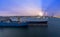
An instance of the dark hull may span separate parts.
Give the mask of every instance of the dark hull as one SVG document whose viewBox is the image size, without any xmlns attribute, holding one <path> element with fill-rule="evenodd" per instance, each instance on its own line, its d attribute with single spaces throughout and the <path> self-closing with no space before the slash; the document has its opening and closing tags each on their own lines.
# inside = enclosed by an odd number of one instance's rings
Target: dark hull
<svg viewBox="0 0 60 37">
<path fill-rule="evenodd" d="M 48 21 L 30 21 L 26 23 L 35 24 L 47 24 Z"/>
<path fill-rule="evenodd" d="M 29 23 L 29 26 L 39 26 L 44 27 L 48 26 L 48 21 L 37 21 L 39 22 L 35 21 L 37 22 L 33 21 L 35 22 L 31 21 L 27 23 Z"/>
</svg>

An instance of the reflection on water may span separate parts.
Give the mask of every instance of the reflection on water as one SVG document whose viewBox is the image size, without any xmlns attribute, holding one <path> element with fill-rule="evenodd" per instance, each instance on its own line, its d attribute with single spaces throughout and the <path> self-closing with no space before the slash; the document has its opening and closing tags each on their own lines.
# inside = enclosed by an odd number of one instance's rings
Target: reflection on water
<svg viewBox="0 0 60 37">
<path fill-rule="evenodd" d="M 0 37 L 47 37 L 48 33 L 47 30 L 48 32 L 48 28 L 46 27 L 29 27 L 27 28 L 0 28 Z"/>
</svg>

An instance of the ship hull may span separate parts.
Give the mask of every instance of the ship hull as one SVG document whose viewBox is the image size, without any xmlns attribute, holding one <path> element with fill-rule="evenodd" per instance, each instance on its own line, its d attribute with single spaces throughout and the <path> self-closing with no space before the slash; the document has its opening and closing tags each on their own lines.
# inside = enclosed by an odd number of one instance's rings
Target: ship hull
<svg viewBox="0 0 60 37">
<path fill-rule="evenodd" d="M 34 24 L 47 24 L 48 21 L 30 21 L 27 23 Z"/>
<path fill-rule="evenodd" d="M 28 24 L 29 22 L 29 26 L 36 26 L 47 27 L 48 25 L 48 21 L 29 21 Z"/>
<path fill-rule="evenodd" d="M 6 23 L 0 22 L 0 27 L 24 27 L 35 26 L 48 26 L 47 23 L 49 21 L 30 21 L 28 22 L 24 22 L 20 23 L 16 22 L 15 23 L 11 22 L 12 23 Z"/>
<path fill-rule="evenodd" d="M 28 27 L 27 23 L 0 23 L 0 27 Z"/>
</svg>

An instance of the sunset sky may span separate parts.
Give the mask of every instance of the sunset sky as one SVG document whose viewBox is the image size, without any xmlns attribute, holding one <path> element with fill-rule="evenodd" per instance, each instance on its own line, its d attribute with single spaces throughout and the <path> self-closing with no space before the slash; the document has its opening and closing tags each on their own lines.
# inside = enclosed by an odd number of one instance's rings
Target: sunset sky
<svg viewBox="0 0 60 37">
<path fill-rule="evenodd" d="M 60 16 L 60 0 L 0 0 L 0 16 L 24 16 L 28 15 L 26 16 L 34 15 L 38 15 L 40 13 L 45 13 L 46 15 L 46 12 L 48 16 L 51 16 L 53 14 L 56 16 Z"/>
</svg>

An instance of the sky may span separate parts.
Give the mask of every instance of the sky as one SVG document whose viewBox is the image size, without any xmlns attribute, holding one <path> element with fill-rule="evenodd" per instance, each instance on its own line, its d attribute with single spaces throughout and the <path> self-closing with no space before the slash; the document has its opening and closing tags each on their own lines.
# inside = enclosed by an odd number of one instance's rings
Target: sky
<svg viewBox="0 0 60 37">
<path fill-rule="evenodd" d="M 60 1 L 60 0 L 0 0 L 0 16 L 32 16 L 37 15 L 42 12 L 43 13 L 47 14 L 45 13 L 47 13 L 48 16 L 52 16 L 50 15 L 54 14 L 54 16 L 60 16 L 60 3 L 59 5 Z"/>
</svg>

